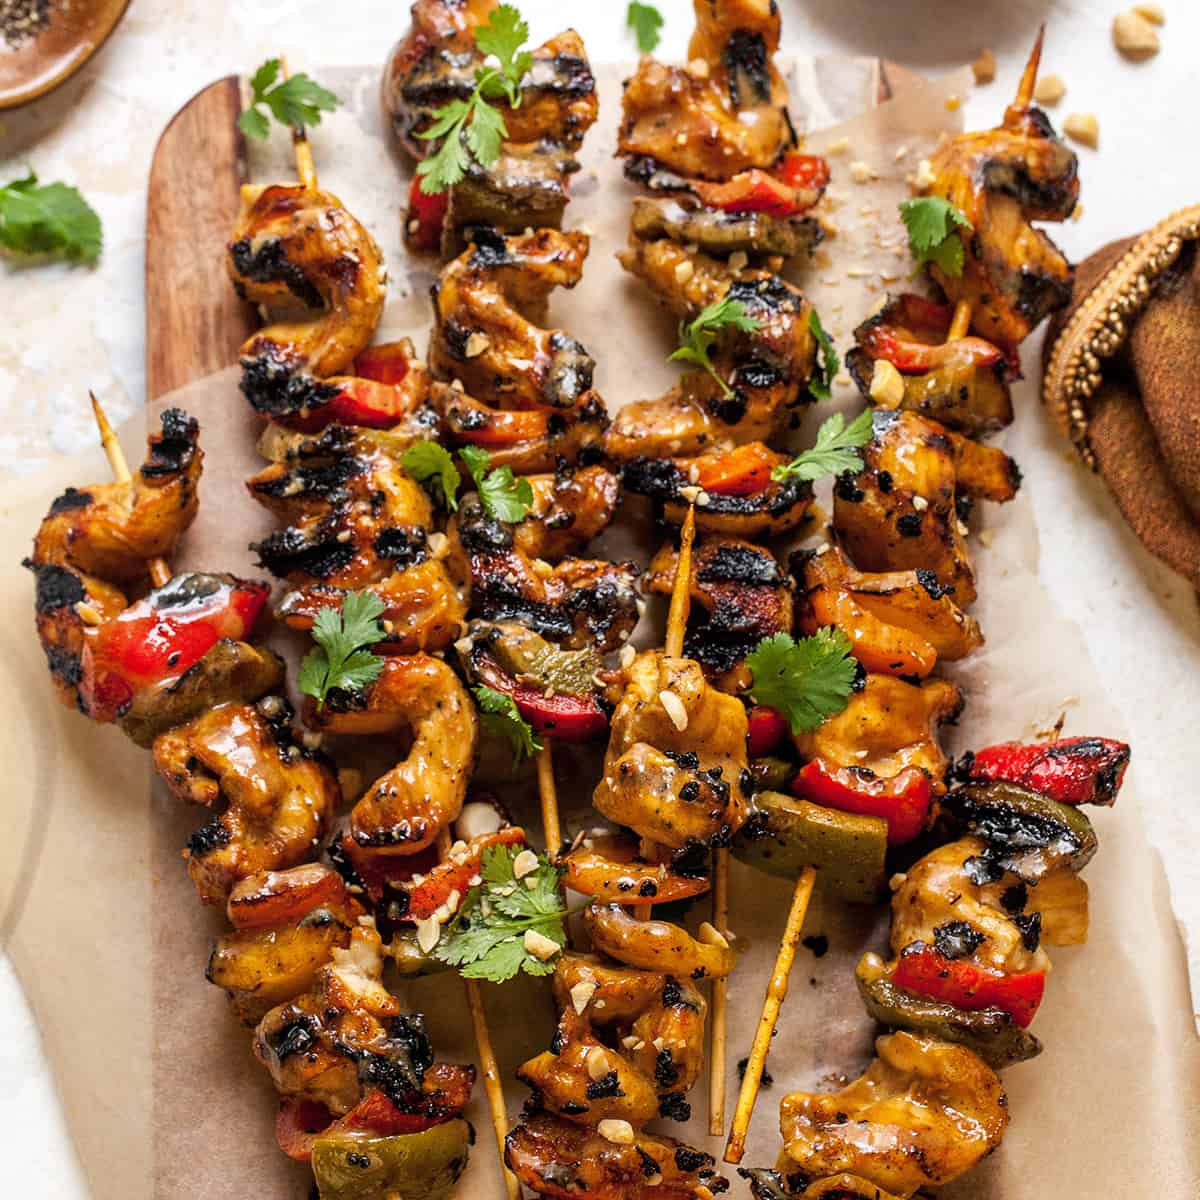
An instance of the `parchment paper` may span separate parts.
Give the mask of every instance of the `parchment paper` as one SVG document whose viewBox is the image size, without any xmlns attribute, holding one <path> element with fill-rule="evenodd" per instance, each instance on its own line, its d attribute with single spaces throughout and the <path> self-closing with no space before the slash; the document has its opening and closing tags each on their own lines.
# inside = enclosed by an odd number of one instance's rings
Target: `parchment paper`
<svg viewBox="0 0 1200 1200">
<path fill-rule="evenodd" d="M 273 1142 L 274 1091 L 219 992 L 201 979 L 210 939 L 222 926 L 221 915 L 201 910 L 178 855 L 183 840 L 205 817 L 146 789 L 147 759 L 115 730 L 93 726 L 55 704 L 32 631 L 32 580 L 10 566 L 0 582 L 4 681 L 14 701 L 0 736 L 9 778 L 10 836 L 0 843 L 0 929 L 37 1015 L 87 1176 L 99 1200 L 301 1200 L 310 1177 L 279 1154 Z M 1092 935 L 1086 948 L 1053 952 L 1056 966 L 1037 1025 L 1046 1053 L 1006 1074 L 1013 1121 L 1001 1151 L 944 1195 L 956 1197 L 1195 1197 L 1200 1173 L 1191 1139 L 1200 1100 L 1200 1063 L 1189 1015 L 1182 955 L 1168 911 L 1161 869 L 1144 838 L 1136 796 L 1127 787 L 1116 809 L 1095 815 L 1102 849 L 1086 875 L 1092 888 Z M 1080 632 L 1053 610 L 1037 579 L 1037 546 L 1027 500 L 983 514 L 990 547 L 973 538 L 987 646 L 953 674 L 969 696 L 961 725 L 946 739 L 954 750 L 1045 728 L 1065 704 L 1068 731 L 1122 736 L 1118 719 L 1098 691 Z M 899 101 L 809 140 L 813 148 L 848 143 L 835 157 L 829 213 L 837 232 L 801 279 L 841 342 L 887 283 L 898 284 L 906 268 L 894 206 L 909 174 L 940 132 L 959 127 L 945 99 L 964 86 L 962 78 L 906 90 Z M 666 389 L 675 372 L 664 363 L 674 327 L 611 259 L 625 237 L 629 195 L 611 158 L 620 70 L 601 73 L 602 118 L 588 141 L 568 220 L 590 227 L 595 240 L 583 284 L 552 302 L 553 318 L 585 342 L 598 360 L 597 383 L 610 407 Z M 830 1086 L 830 1075 L 854 1075 L 869 1057 L 871 1032 L 851 980 L 859 953 L 884 941 L 887 913 L 846 909 L 816 897 L 806 929 L 831 941 L 824 958 L 801 950 L 770 1063 L 776 1084 L 761 1096 L 745 1162 L 766 1165 L 778 1154 L 777 1099 L 791 1087 Z M 314 145 L 324 180 L 373 228 L 393 269 L 392 292 L 380 337 L 406 333 L 427 344 L 429 271 L 409 264 L 398 246 L 402 183 L 382 156 L 372 70 L 326 74 L 351 105 L 320 127 Z M 252 449 L 255 430 L 230 370 L 169 397 L 200 417 L 207 456 L 200 518 L 177 555 L 178 566 L 254 573 L 245 544 L 271 524 L 241 484 L 260 464 Z M 730 920 L 743 951 L 731 990 L 728 1112 L 737 1086 L 734 1064 L 748 1049 L 791 888 L 733 864 Z M 526 1096 L 511 1074 L 518 1062 L 547 1044 L 555 1018 L 547 984 L 524 980 L 484 991 L 513 1119 Z M 2 493 L 4 562 L 20 559 L 50 498 L 67 484 L 107 478 L 99 451 Z M 791 74 L 800 112 L 840 116 L 868 105 L 877 78 L 873 69 L 821 60 L 799 62 Z M 460 983 L 446 974 L 405 986 L 404 1001 L 426 1013 L 440 1059 L 472 1060 L 474 1051 Z M 461 1196 L 502 1196 L 481 1087 L 469 1112 L 480 1134 Z M 587 823 L 592 776 L 559 755 L 566 823 Z M 706 1089 L 698 1086 L 689 1127 L 661 1127 L 720 1155 L 720 1143 L 706 1137 Z M 255 179 L 287 176 L 282 143 L 252 169 Z M 647 546 L 632 503 L 612 541 Z M 864 161 L 880 176 L 869 188 L 847 182 L 849 161 Z M 531 791 L 519 816 L 536 830 L 536 801 Z M 139 454 L 139 428 L 125 431 L 130 459 Z M 1017 407 L 1034 403 L 1025 385 Z M 851 402 L 844 379 L 838 402 Z"/>
</svg>

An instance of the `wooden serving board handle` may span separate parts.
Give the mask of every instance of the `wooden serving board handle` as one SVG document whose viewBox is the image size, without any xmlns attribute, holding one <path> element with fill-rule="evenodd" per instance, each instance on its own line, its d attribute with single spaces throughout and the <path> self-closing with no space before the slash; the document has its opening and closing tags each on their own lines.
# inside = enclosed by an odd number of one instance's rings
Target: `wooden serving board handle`
<svg viewBox="0 0 1200 1200">
<path fill-rule="evenodd" d="M 257 325 L 251 308 L 236 297 L 226 272 L 224 247 L 239 207 L 239 188 L 246 177 L 245 144 L 235 122 L 242 107 L 238 76 L 227 76 L 196 94 L 174 117 L 160 136 L 151 166 L 147 197 L 145 271 L 146 400 L 151 400 L 182 385 L 235 363 L 237 348 Z"/>
</svg>

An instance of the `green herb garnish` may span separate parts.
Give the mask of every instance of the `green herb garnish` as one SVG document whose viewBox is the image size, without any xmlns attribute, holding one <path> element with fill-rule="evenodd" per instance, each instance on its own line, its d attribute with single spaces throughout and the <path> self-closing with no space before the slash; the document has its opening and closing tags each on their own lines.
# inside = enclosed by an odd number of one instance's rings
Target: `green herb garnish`
<svg viewBox="0 0 1200 1200">
<path fill-rule="evenodd" d="M 23 255 L 49 254 L 90 265 L 96 263 L 102 248 L 102 230 L 100 218 L 77 189 L 61 182 L 39 185 L 37 177 L 31 170 L 27 175 L 0 188 L 0 246 Z"/>
<path fill-rule="evenodd" d="M 842 711 L 847 706 L 857 672 L 856 660 L 850 656 L 851 642 L 845 633 L 834 627 L 822 627 L 812 636 L 796 640 L 786 633 L 778 633 L 762 640 L 745 660 L 752 674 L 750 693 L 755 702 L 774 708 L 784 716 L 794 734 L 815 730 L 825 719 Z"/>
<path fill-rule="evenodd" d="M 927 262 L 932 262 L 948 276 L 958 277 L 962 274 L 964 262 L 964 246 L 957 229 L 973 230 L 972 224 L 958 208 L 941 197 L 927 196 L 900 202 L 900 214 L 908 232 L 910 250 L 918 270 Z"/>
<path fill-rule="evenodd" d="M 341 609 L 323 607 L 317 611 L 310 635 L 317 644 L 302 660 L 298 680 L 299 691 L 317 698 L 318 708 L 323 708 L 330 689 L 362 690 L 374 682 L 383 670 L 384 659 L 368 650 L 386 635 L 379 619 L 385 609 L 384 603 L 371 591 L 350 591 L 345 594 Z"/>
<path fill-rule="evenodd" d="M 480 718 L 483 729 L 492 735 L 504 738 L 510 743 L 514 768 L 526 758 L 531 758 L 542 750 L 542 745 L 532 728 L 521 715 L 512 696 L 482 684 L 472 688 L 480 709 Z"/>
<path fill-rule="evenodd" d="M 493 519 L 506 523 L 514 524 L 523 521 L 534 501 L 532 487 L 527 478 L 516 478 L 510 466 L 491 469 L 489 452 L 476 447 L 466 446 L 459 451 L 460 457 L 471 475 L 485 510 Z"/>
<path fill-rule="evenodd" d="M 264 62 L 250 79 L 252 95 L 250 106 L 239 115 L 237 123 L 243 134 L 259 140 L 267 139 L 269 131 L 268 117 L 260 109 L 261 104 L 279 122 L 294 129 L 302 129 L 320 124 L 322 112 L 333 112 L 340 104 L 339 98 L 302 72 L 280 81 L 281 59 L 273 58 Z"/>
<path fill-rule="evenodd" d="M 679 333 L 680 346 L 669 356 L 668 361 L 688 361 L 706 371 L 717 381 L 726 397 L 732 396 L 732 391 L 725 380 L 720 377 L 712 363 L 709 352 L 718 335 L 724 329 L 729 328 L 752 333 L 760 328 L 758 320 L 748 315 L 745 305 L 742 301 L 725 296 L 704 308 L 691 323 L 681 322 Z"/>
<path fill-rule="evenodd" d="M 421 441 L 413 444 L 404 452 L 401 463 L 406 472 L 416 481 L 426 486 L 449 511 L 457 511 L 457 494 L 461 481 L 461 476 L 449 451 L 434 441 Z"/>
<path fill-rule="evenodd" d="M 872 409 L 865 409 L 846 427 L 842 413 L 835 413 L 825 420 L 818 431 L 814 446 L 796 456 L 791 462 L 772 468 L 772 479 L 778 482 L 790 478 L 813 481 L 830 474 L 838 475 L 849 471 L 860 472 L 864 464 L 855 450 L 866 445 L 872 438 Z"/>
<path fill-rule="evenodd" d="M 840 359 L 834 344 L 822 325 L 818 312 L 812 308 L 809 318 L 808 327 L 817 342 L 817 353 L 818 365 L 817 370 L 809 382 L 808 389 L 811 395 L 819 401 L 830 401 L 832 394 L 832 385 L 840 366 Z"/>
<path fill-rule="evenodd" d="M 664 19 L 659 11 L 652 5 L 641 3 L 637 0 L 631 0 L 628 6 L 626 18 L 627 26 L 633 30 L 640 52 L 651 53 L 660 42 L 660 30 L 664 23 Z"/>
</svg>

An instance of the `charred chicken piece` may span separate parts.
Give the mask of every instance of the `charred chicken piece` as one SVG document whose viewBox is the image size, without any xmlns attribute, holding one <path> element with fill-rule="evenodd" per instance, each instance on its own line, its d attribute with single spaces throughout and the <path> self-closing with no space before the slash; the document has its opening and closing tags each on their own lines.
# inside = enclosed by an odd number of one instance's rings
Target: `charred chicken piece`
<svg viewBox="0 0 1200 1200">
<path fill-rule="evenodd" d="M 202 469 L 198 422 L 179 409 L 171 408 L 160 413 L 160 430 L 147 436 L 147 458 L 129 481 L 89 485 L 84 489 L 68 488 L 52 505 L 36 536 L 29 564 L 34 570 L 51 564 L 71 570 L 85 590 L 90 584 L 89 576 L 97 577 L 98 601 L 113 601 L 112 589 L 104 595 L 104 584 L 133 584 L 146 579 L 150 559 L 170 557 L 198 511 L 197 489 Z"/>
<path fill-rule="evenodd" d="M 857 565 L 868 572 L 926 568 L 961 607 L 971 604 L 976 596 L 973 573 L 966 550 L 965 527 L 959 512 L 959 495 L 1005 501 L 1014 497 L 1021 477 L 1015 464 L 1000 450 L 979 445 L 913 413 L 882 410 L 873 415 L 873 439 L 863 450 L 864 470 L 856 476 L 841 476 L 835 488 L 833 525 L 842 544 Z"/>
<path fill-rule="evenodd" d="M 187 845 L 188 871 L 204 903 L 224 906 L 237 882 L 260 872 L 286 869 L 309 860 L 341 799 L 337 781 L 323 759 L 297 745 L 292 734 L 290 705 L 279 696 L 270 696 L 253 705 L 225 703 L 159 736 L 153 743 L 154 766 L 174 796 L 216 810 L 223 802 L 224 810 L 190 837 Z"/>
<path fill-rule="evenodd" d="M 268 1070 L 281 1095 L 312 1100 L 339 1117 L 353 1109 L 370 1089 L 380 1089 L 403 1114 L 432 1119 L 457 1114 L 473 1082 L 474 1068 L 436 1065 L 420 1014 L 402 1015 L 398 1003 L 381 981 L 385 953 L 373 923 L 365 919 L 353 928 L 348 948 L 333 948 L 330 963 L 319 970 L 314 987 L 294 1000 L 270 1010 L 255 1030 L 254 1053 Z"/>
<path fill-rule="evenodd" d="M 691 623 L 684 646 L 685 655 L 700 662 L 712 682 L 723 691 L 736 692 L 751 682 L 742 662 L 762 638 L 791 631 L 793 622 L 793 597 L 791 583 L 769 550 L 742 539 L 708 536 L 701 539 L 694 550 L 690 595 L 703 614 Z M 672 591 L 678 555 L 676 548 L 668 543 L 655 555 L 644 583 L 645 591 L 667 595 Z"/>
<path fill-rule="evenodd" d="M 372 737 L 390 734 L 408 734 L 412 740 L 406 756 L 370 786 L 351 812 L 351 837 L 360 846 L 382 854 L 412 855 L 432 845 L 440 831 L 457 819 L 463 803 L 478 744 L 478 730 L 474 705 L 457 676 L 442 659 L 423 654 L 388 657 L 377 680 L 364 692 L 331 691 L 322 709 L 307 699 L 304 716 L 306 726 L 327 732 Z"/>
<path fill-rule="evenodd" d="M 727 492 L 704 489 L 702 484 L 693 482 L 693 473 L 702 480 L 708 472 L 718 473 L 729 458 L 728 452 L 716 452 L 691 459 L 637 458 L 627 463 L 622 474 L 627 491 L 652 498 L 666 523 L 681 526 L 690 505 L 686 489 L 701 488 L 695 507 L 697 530 L 723 538 L 752 539 L 779 537 L 803 524 L 809 517 L 813 499 L 811 483 L 793 477 L 777 482 L 770 478 L 771 467 L 789 462 L 789 456 L 772 452 L 760 444 L 748 444 L 740 449 L 749 449 L 752 445 L 765 466 L 761 481 L 756 480 L 752 489 Z"/>
<path fill-rule="evenodd" d="M 664 972 L 681 979 L 726 978 L 734 968 L 737 956 L 724 937 L 710 925 L 704 924 L 695 938 L 680 926 L 657 919 L 639 920 L 622 905 L 592 903 L 584 912 L 584 924 L 595 949 L 621 962 L 643 970 Z"/>
<path fill-rule="evenodd" d="M 1046 234 L 1032 225 L 1032 220 L 1061 221 L 1071 216 L 1078 198 L 1077 157 L 1055 134 L 1047 115 L 1031 103 L 1041 50 L 1040 34 L 1015 103 L 1007 108 L 1002 125 L 985 132 L 959 134 L 937 149 L 929 161 L 935 179 L 928 193 L 946 199 L 963 213 L 971 228 L 961 232 L 965 253 L 962 274 L 952 277 L 935 266 L 930 270 L 951 302 L 966 301 L 972 305 L 972 329 L 1015 359 L 1020 343 L 1049 314 L 1068 305 L 1074 273 L 1069 262 Z"/>
<path fill-rule="evenodd" d="M 724 845 L 745 819 L 753 784 L 747 766 L 745 709 L 741 702 L 713 688 L 705 680 L 699 663 L 687 658 L 673 659 L 656 650 L 639 654 L 624 673 L 625 688 L 614 713 L 602 780 L 593 793 L 593 804 L 606 817 L 648 839 L 679 851 L 696 843 Z"/>
<path fill-rule="evenodd" d="M 526 476 L 533 490 L 533 502 L 525 519 L 513 527 L 513 547 L 519 553 L 552 561 L 559 560 L 580 549 L 606 529 L 614 517 L 619 500 L 619 477 L 599 465 L 582 468 L 562 466 L 552 474 Z"/>
<path fill-rule="evenodd" d="M 790 1093 L 781 1104 L 780 1124 L 789 1168 L 816 1177 L 849 1172 L 902 1198 L 911 1197 L 919 1188 L 940 1186 L 966 1172 L 1000 1144 L 1008 1119 L 1005 1095 L 998 1076 L 968 1049 L 901 1031 L 876 1040 L 877 1055 L 864 1075 L 837 1093 Z"/>
<path fill-rule="evenodd" d="M 506 1139 L 505 1162 L 523 1184 L 537 1194 L 564 1200 L 695 1200 L 726 1190 L 727 1181 L 716 1174 L 713 1157 L 669 1138 L 637 1130 L 629 1144 L 612 1142 L 588 1127 L 541 1112 L 533 1112 Z"/>
<path fill-rule="evenodd" d="M 241 210 L 228 246 L 230 275 L 240 297 L 288 314 L 256 333 L 241 346 L 242 390 L 256 411 L 268 417 L 302 417 L 332 401 L 339 389 L 326 379 L 341 374 L 369 343 L 380 318 L 386 294 L 386 273 L 380 250 L 368 231 L 333 194 L 297 185 L 243 186 Z"/>
<path fill-rule="evenodd" d="M 561 860 L 566 870 L 565 883 L 570 889 L 600 901 L 626 904 L 667 903 L 703 894 L 710 889 L 707 867 L 701 863 L 671 861 L 669 852 L 656 846 L 652 852 L 642 855 L 640 842 L 627 834 L 592 831 L 580 836 Z"/>
<path fill-rule="evenodd" d="M 491 465 L 498 467 L 509 466 L 518 474 L 553 471 L 561 463 L 573 464 L 595 461 L 603 453 L 603 437 L 610 421 L 603 401 L 594 390 L 586 392 L 575 406 L 566 410 L 544 407 L 525 409 L 496 408 L 475 399 L 459 388 L 436 381 L 430 391 L 451 444 L 477 446 L 488 451 Z"/>
<path fill-rule="evenodd" d="M 432 527 L 432 506 L 427 493 L 402 470 L 395 459 L 365 438 L 357 438 L 349 445 L 326 437 L 303 446 L 297 464 L 274 463 L 247 482 L 252 497 L 292 524 L 253 545 L 263 566 L 292 585 L 279 604 L 278 616 L 294 629 L 309 629 L 320 607 L 339 607 L 346 590 L 365 589 L 376 593 L 386 606 L 383 619 L 391 629 L 379 650 L 404 654 L 447 646 L 457 635 L 465 610 L 442 560 L 430 551 L 428 534 Z"/>
<path fill-rule="evenodd" d="M 575 539 L 556 536 L 565 530 L 547 529 L 555 507 L 547 507 L 545 517 L 531 516 L 515 527 L 495 520 L 484 509 L 476 493 L 464 498 L 449 530 L 452 559 L 463 564 L 470 584 L 470 610 L 476 617 L 493 622 L 515 621 L 568 649 L 594 646 L 604 653 L 626 642 L 639 618 L 635 565 L 566 557 L 553 568 L 543 559 L 531 556 L 522 546 L 553 551 Z M 603 507 L 580 522 L 581 531 L 606 515 Z M 591 477 L 603 496 L 609 489 L 600 476 Z M 577 498 L 585 498 L 591 490 L 585 486 Z"/>
<path fill-rule="evenodd" d="M 787 112 L 787 89 L 772 60 L 779 46 L 780 14 L 775 0 L 695 0 L 696 26 L 688 48 L 688 67 L 669 67 L 646 55 L 624 89 L 617 151 L 623 155 L 646 157 L 688 178 L 724 180 L 748 168 L 770 168 L 797 140 Z"/>
<path fill-rule="evenodd" d="M 500 409 L 573 409 L 591 394 L 594 361 L 582 345 L 566 331 L 540 328 L 535 322 L 543 318 L 549 294 L 556 287 L 574 287 L 579 281 L 590 243 L 586 234 L 542 229 L 505 238 L 491 230 L 478 229 L 467 250 L 443 269 L 434 290 L 435 325 L 429 351 L 430 368 L 444 380 L 458 379 L 470 394 L 485 398 Z"/>
<path fill-rule="evenodd" d="M 334 948 L 348 948 L 352 931 L 365 910 L 349 893 L 340 875 L 322 864 L 309 863 L 282 871 L 269 871 L 245 878 L 232 889 L 226 911 L 235 930 L 216 938 L 205 974 L 209 981 L 227 992 L 234 1015 L 248 1025 L 255 1026 L 270 1009 L 293 1000 L 313 988 L 319 971 L 330 962 Z"/>
<path fill-rule="evenodd" d="M 890 298 L 886 306 L 855 329 L 855 347 L 847 356 L 846 365 L 862 394 L 881 408 L 900 409 L 922 415 L 973 438 L 983 436 L 1011 424 L 1014 415 L 1007 377 L 1009 366 L 1001 350 L 979 337 L 969 336 L 947 341 L 954 310 L 909 293 Z M 877 389 L 871 394 L 876 362 L 889 362 L 901 374 L 902 390 Z"/>
<path fill-rule="evenodd" d="M 926 773 L 931 779 L 935 793 L 944 793 L 948 758 L 937 742 L 937 726 L 955 718 L 963 707 L 959 688 L 945 679 L 930 679 L 916 685 L 890 675 L 867 675 L 861 688 L 852 694 L 845 710 L 825 720 L 814 732 L 796 735 L 794 740 L 802 756 L 833 766 L 852 769 L 860 779 L 875 777 L 888 780 L 913 767 Z"/>
<path fill-rule="evenodd" d="M 800 627 L 809 636 L 823 626 L 838 626 L 851 640 L 853 654 L 868 672 L 922 678 L 929 675 L 939 658 L 952 661 L 963 658 L 984 642 L 977 623 L 954 603 L 949 592 L 925 569 L 879 573 L 860 572 L 850 564 L 838 546 L 818 552 L 802 551 L 792 555 L 791 568 L 798 582 L 797 620 Z"/>
</svg>

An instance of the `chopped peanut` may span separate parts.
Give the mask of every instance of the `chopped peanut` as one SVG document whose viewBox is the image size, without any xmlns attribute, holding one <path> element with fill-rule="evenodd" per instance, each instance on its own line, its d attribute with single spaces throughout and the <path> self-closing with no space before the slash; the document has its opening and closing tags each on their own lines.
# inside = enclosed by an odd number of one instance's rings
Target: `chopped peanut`
<svg viewBox="0 0 1200 1200">
<path fill-rule="evenodd" d="M 1094 149 L 1098 147 L 1099 135 L 1099 125 L 1096 116 L 1091 113 L 1072 113 L 1063 122 L 1064 133 L 1073 140 Z"/>
<path fill-rule="evenodd" d="M 1058 103 L 1066 93 L 1066 86 L 1061 77 L 1055 74 L 1049 74 L 1040 77 L 1035 84 L 1034 99 L 1040 104 L 1053 105 Z"/>
<path fill-rule="evenodd" d="M 1160 49 L 1160 40 L 1157 30 L 1146 18 L 1133 9 L 1114 16 L 1112 28 L 1112 34 L 1114 45 L 1123 56 L 1134 61 L 1143 61 L 1157 54 Z"/>
<path fill-rule="evenodd" d="M 991 82 L 995 79 L 997 67 L 995 53 L 989 48 L 985 48 L 971 66 L 976 84 L 983 85 Z"/>
<path fill-rule="evenodd" d="M 871 399 L 886 408 L 896 409 L 903 400 L 904 388 L 903 380 L 899 372 L 892 363 L 884 359 L 875 361 L 869 392 Z"/>
</svg>

